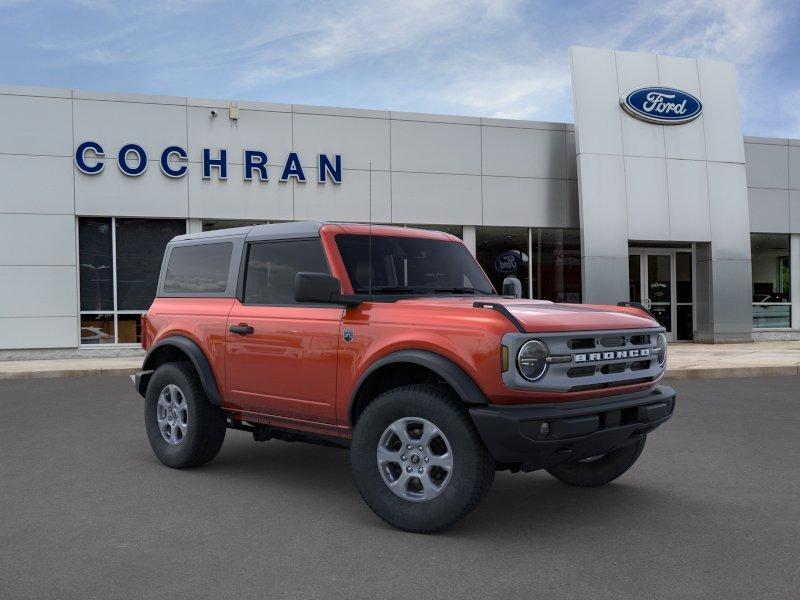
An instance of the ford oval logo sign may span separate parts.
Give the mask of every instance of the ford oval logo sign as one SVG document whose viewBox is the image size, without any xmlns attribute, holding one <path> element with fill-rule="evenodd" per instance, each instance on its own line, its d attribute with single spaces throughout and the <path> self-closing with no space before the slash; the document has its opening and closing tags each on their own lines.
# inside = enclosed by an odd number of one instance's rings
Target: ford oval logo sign
<svg viewBox="0 0 800 600">
<path fill-rule="evenodd" d="M 515 272 L 518 270 L 522 260 L 520 254 L 514 251 L 506 251 L 497 256 L 494 262 L 494 267 L 497 272 L 504 274 L 510 274 Z"/>
<path fill-rule="evenodd" d="M 659 124 L 680 124 L 690 122 L 699 116 L 702 111 L 702 104 L 700 100 L 691 94 L 677 89 L 666 87 L 644 87 L 629 92 L 620 98 L 620 104 L 627 113 L 636 118 L 647 122 Z"/>
</svg>

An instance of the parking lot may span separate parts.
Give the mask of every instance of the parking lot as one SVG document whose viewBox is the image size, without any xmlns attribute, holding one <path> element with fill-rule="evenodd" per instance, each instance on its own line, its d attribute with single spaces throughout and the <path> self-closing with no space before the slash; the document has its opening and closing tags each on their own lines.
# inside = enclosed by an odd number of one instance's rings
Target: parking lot
<svg viewBox="0 0 800 600">
<path fill-rule="evenodd" d="M 347 451 L 279 441 L 255 443 L 247 433 L 230 431 L 219 457 L 204 469 L 177 471 L 162 467 L 149 449 L 142 423 L 142 402 L 124 376 L 68 379 L 0 381 L 2 460 L 0 464 L 0 596 L 7 598 L 409 598 L 788 598 L 800 595 L 800 393 L 797 378 L 678 381 L 679 403 L 674 419 L 652 435 L 638 464 L 618 481 L 602 489 L 571 489 L 545 474 L 499 474 L 488 497 L 472 515 L 445 533 L 425 537 L 389 529 L 365 507 L 351 481 Z"/>
</svg>

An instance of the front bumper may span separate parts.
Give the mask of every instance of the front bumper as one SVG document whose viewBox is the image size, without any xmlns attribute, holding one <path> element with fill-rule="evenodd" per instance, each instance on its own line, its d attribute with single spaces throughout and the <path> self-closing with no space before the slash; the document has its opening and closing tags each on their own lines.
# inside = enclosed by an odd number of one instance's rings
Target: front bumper
<svg viewBox="0 0 800 600">
<path fill-rule="evenodd" d="M 556 465 L 560 463 L 595 456 L 637 441 L 671 417 L 675 406 L 675 390 L 666 386 L 656 386 L 650 390 L 584 401 L 558 404 L 513 406 L 509 405 L 491 405 L 470 407 L 470 415 L 481 437 L 499 466 L 518 466 L 524 471 L 531 471 Z"/>
</svg>

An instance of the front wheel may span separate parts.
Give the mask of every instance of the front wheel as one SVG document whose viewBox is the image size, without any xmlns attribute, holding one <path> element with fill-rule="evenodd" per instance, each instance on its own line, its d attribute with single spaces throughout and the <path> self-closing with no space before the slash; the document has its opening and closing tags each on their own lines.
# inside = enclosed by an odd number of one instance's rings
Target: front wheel
<svg viewBox="0 0 800 600">
<path fill-rule="evenodd" d="M 212 460 L 220 450 L 226 433 L 225 416 L 221 408 L 210 403 L 195 372 L 189 363 L 183 362 L 164 363 L 155 370 L 148 385 L 145 400 L 145 425 L 148 438 L 153 451 L 162 463 L 173 468 L 185 468 L 199 466 Z"/>
<path fill-rule="evenodd" d="M 369 404 L 356 423 L 351 448 L 351 465 L 356 484 L 366 504 L 384 521 L 402 530 L 419 533 L 429 533 L 449 526 L 469 513 L 485 495 L 492 483 L 495 470 L 494 462 L 479 437 L 463 405 L 444 389 L 435 385 L 420 384 L 401 387 L 384 393 Z"/>
<path fill-rule="evenodd" d="M 604 454 L 573 462 L 565 463 L 546 469 L 552 476 L 566 484 L 581 487 L 596 487 L 604 485 L 616 479 L 632 467 L 642 453 L 646 440 L 646 436 L 642 436 L 640 440 Z"/>
</svg>

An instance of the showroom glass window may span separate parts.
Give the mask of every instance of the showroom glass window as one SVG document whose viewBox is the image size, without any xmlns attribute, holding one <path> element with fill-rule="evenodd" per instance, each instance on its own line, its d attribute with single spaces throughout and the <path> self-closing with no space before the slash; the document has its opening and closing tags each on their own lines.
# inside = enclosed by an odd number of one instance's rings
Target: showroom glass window
<svg viewBox="0 0 800 600">
<path fill-rule="evenodd" d="M 751 254 L 753 291 L 752 304 L 753 324 L 754 328 L 787 328 L 791 327 L 790 262 L 790 236 L 786 234 L 751 234 Z"/>
<path fill-rule="evenodd" d="M 579 303 L 581 299 L 581 266 L 580 233 L 578 229 L 486 227 L 476 227 L 476 257 L 499 293 L 502 289 L 502 282 L 507 277 L 517 277 L 522 283 L 523 296 L 557 302 L 568 302 Z"/>
<path fill-rule="evenodd" d="M 81 344 L 135 344 L 140 342 L 140 317 L 149 307 L 155 296 L 158 278 L 165 247 L 170 238 L 186 233 L 186 220 L 83 217 L 78 220 L 80 280 Z"/>
</svg>

